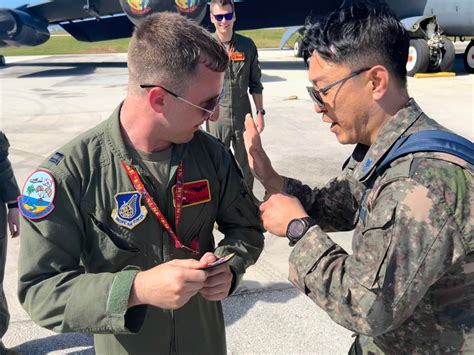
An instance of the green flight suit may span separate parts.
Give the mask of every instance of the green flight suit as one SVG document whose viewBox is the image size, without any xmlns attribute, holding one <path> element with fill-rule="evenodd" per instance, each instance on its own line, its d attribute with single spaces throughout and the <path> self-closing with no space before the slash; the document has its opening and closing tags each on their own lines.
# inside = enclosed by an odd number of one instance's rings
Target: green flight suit
<svg viewBox="0 0 474 355">
<path fill-rule="evenodd" d="M 312 227 L 296 245 L 290 256 L 290 281 L 320 306 L 334 321 L 356 333 L 356 339 L 349 354 L 474 354 L 474 232 L 473 227 L 474 205 L 474 189 L 473 166 L 459 158 L 445 153 L 433 152 L 419 152 L 396 159 L 380 177 L 375 170 L 398 138 L 420 131 L 446 129 L 425 115 L 414 101 L 410 100 L 382 129 L 375 142 L 369 147 L 359 144 L 345 165 L 343 173 L 323 188 L 311 189 L 295 180 L 285 179 L 285 192 L 298 197 L 310 215 L 316 219 L 319 226 Z M 324 232 L 330 231 L 351 230 L 355 228 L 350 256 Z"/>
<path fill-rule="evenodd" d="M 252 191 L 254 178 L 250 170 L 249 166 L 243 138 L 245 114 L 252 113 L 251 106 L 248 93 L 253 94 L 262 94 L 263 88 L 261 81 L 261 70 L 259 65 L 257 48 L 251 39 L 238 34 L 234 33 L 232 38 L 228 46 L 229 55 L 231 60 L 228 68 L 225 73 L 224 90 L 224 96 L 221 100 L 219 105 L 220 111 L 218 120 L 214 122 L 208 120 L 208 128 L 210 133 L 219 139 L 229 148 L 232 143 L 236 159 L 242 170 L 247 187 Z M 242 58 L 239 53 L 243 54 Z M 233 56 L 232 53 L 237 54 Z"/>
<path fill-rule="evenodd" d="M 8 233 L 7 212 L 6 203 L 10 201 L 15 201 L 20 193 L 8 156 L 9 144 L 7 137 L 0 130 L 0 341 L 7 330 L 10 317 L 6 300 L 3 288 L 3 284 L 7 249 Z"/>
<path fill-rule="evenodd" d="M 174 211 L 171 188 L 175 183 L 179 161 L 184 163 L 184 183 L 205 179 L 209 181 L 211 201 L 184 207 L 177 235 L 188 246 L 193 237 L 198 236 L 200 244 L 200 256 L 209 250 L 220 256 L 233 252 L 237 254 L 229 263 L 235 279 L 234 290 L 247 267 L 256 261 L 263 247 L 263 235 L 257 209 L 250 197 L 236 165 L 229 153 L 222 144 L 205 132 L 198 131 L 188 144 L 173 145 L 166 201 L 158 201 L 152 175 L 127 150 L 120 132 L 118 108 L 110 118 L 66 145 L 40 167 L 53 175 L 56 185 L 55 209 L 47 216 L 35 221 L 23 217 L 19 272 L 19 300 L 34 321 L 39 325 L 58 332 L 82 332 L 93 333 L 97 354 L 143 354 L 186 353 L 221 354 L 226 352 L 225 329 L 221 303 L 207 301 L 198 294 L 180 309 L 174 311 L 148 306 L 139 306 L 126 310 L 133 279 L 139 270 L 145 270 L 175 258 L 190 258 L 191 253 L 175 249 L 174 243 L 151 212 L 131 230 L 116 223 L 111 215 L 116 206 L 115 194 L 136 191 L 120 163 L 121 159 L 136 168 L 146 186 L 174 230 Z M 216 247 L 212 233 L 215 220 L 226 237 Z"/>
</svg>

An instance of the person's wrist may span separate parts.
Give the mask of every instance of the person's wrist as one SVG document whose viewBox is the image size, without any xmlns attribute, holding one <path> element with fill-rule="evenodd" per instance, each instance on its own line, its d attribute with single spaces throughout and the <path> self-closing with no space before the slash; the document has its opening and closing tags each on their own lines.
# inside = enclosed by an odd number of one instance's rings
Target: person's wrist
<svg viewBox="0 0 474 355">
<path fill-rule="evenodd" d="M 261 115 L 264 116 L 266 114 L 265 109 L 261 108 L 263 109 L 257 109 L 256 111 L 257 115 Z"/>
<path fill-rule="evenodd" d="M 130 293 L 128 304 L 128 308 L 129 308 L 147 303 L 143 300 L 141 289 L 142 290 L 141 286 L 142 284 L 143 272 L 139 272 L 135 277 L 132 286 Z"/>
<path fill-rule="evenodd" d="M 9 210 L 10 209 L 18 208 L 18 203 L 17 201 L 13 201 L 11 202 L 7 202 L 7 206 Z"/>
</svg>

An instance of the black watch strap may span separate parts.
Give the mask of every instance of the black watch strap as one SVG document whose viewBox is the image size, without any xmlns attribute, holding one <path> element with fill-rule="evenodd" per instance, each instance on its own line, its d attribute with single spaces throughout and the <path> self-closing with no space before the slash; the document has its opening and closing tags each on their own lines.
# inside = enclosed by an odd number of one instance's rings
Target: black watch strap
<svg viewBox="0 0 474 355">
<path fill-rule="evenodd" d="M 305 235 L 309 228 L 317 224 L 315 219 L 308 217 L 298 218 L 292 220 L 288 225 L 286 235 L 289 240 L 289 246 L 293 246 Z"/>
<path fill-rule="evenodd" d="M 256 113 L 259 114 L 265 115 L 266 113 L 265 109 L 261 108 L 263 109 L 256 110 Z"/>
</svg>

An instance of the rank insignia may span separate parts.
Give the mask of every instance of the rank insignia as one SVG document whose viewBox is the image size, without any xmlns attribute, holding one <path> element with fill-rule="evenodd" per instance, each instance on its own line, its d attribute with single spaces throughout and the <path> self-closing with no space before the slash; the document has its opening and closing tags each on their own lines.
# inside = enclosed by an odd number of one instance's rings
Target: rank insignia
<svg viewBox="0 0 474 355">
<path fill-rule="evenodd" d="M 191 182 L 183 184 L 184 191 L 183 202 L 182 206 L 187 207 L 208 202 L 211 201 L 211 193 L 209 187 L 209 181 L 206 179 Z M 172 187 L 173 203 L 176 207 L 176 184 Z"/>
<path fill-rule="evenodd" d="M 112 212 L 111 216 L 116 223 L 127 228 L 131 230 L 133 228 L 144 220 L 148 212 L 145 206 L 141 205 L 141 194 L 135 191 L 131 192 L 117 193 L 115 196 L 115 200 L 116 208 Z"/>
<path fill-rule="evenodd" d="M 22 193 L 18 198 L 18 204 L 21 214 L 26 218 L 32 220 L 40 219 L 50 214 L 55 208 L 53 204 L 56 190 L 54 178 L 49 172 L 42 170 L 38 170 L 34 172 L 27 178 L 23 188 Z"/>
</svg>

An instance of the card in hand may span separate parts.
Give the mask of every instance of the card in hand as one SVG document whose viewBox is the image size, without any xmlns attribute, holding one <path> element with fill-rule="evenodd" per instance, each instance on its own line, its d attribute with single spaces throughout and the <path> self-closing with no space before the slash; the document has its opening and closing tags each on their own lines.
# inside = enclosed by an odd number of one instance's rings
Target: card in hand
<svg viewBox="0 0 474 355">
<path fill-rule="evenodd" d="M 202 268 L 205 269 L 209 269 L 223 264 L 229 261 L 235 254 L 235 252 L 234 252 L 218 259 L 215 261 L 209 264 L 207 265 L 209 266 Z"/>
</svg>

